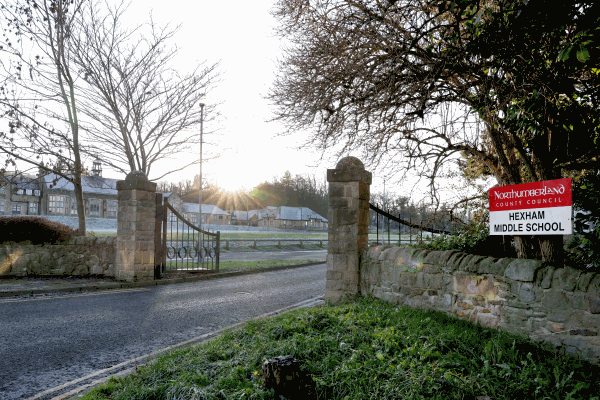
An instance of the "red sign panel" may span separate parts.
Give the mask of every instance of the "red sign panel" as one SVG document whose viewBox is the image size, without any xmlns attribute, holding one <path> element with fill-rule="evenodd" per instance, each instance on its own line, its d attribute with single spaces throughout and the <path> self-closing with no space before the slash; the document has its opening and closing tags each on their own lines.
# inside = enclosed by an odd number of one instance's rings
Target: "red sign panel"
<svg viewBox="0 0 600 400">
<path fill-rule="evenodd" d="M 489 190 L 489 212 L 498 211 L 519 210 L 526 209 L 558 207 L 572 206 L 571 183 L 571 178 L 561 179 L 507 186 L 493 188 Z"/>
</svg>

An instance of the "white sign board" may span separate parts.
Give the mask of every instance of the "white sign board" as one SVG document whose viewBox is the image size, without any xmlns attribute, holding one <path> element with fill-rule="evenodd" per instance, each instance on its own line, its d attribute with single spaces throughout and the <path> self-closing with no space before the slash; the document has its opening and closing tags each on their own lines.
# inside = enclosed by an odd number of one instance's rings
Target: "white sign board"
<svg viewBox="0 0 600 400">
<path fill-rule="evenodd" d="M 571 178 L 492 188 L 489 192 L 490 218 L 490 235 L 555 235 L 572 234 L 572 211 Z"/>
</svg>

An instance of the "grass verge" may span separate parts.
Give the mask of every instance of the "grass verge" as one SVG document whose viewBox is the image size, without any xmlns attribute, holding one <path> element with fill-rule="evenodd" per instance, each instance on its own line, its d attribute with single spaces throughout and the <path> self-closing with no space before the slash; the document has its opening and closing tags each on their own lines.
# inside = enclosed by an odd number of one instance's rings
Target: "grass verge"
<svg viewBox="0 0 600 400">
<path fill-rule="evenodd" d="M 436 312 L 425 312 L 391 305 L 375 299 L 357 299 L 348 304 L 295 310 L 274 318 L 249 322 L 212 340 L 193 347 L 173 351 L 157 358 L 127 377 L 112 379 L 83 396 L 83 400 L 121 399 L 274 399 L 273 393 L 262 389 L 259 371 L 263 360 L 281 355 L 292 355 L 303 363 L 303 368 L 312 375 L 319 399 L 581 399 L 599 399 L 600 367 L 568 355 L 556 354 L 525 338 L 485 328 Z"/>
<path fill-rule="evenodd" d="M 221 240 L 230 239 L 245 239 L 249 240 L 260 239 L 314 239 L 318 240 L 321 239 L 326 240 L 328 237 L 327 232 L 308 233 L 292 233 L 295 231 L 287 232 L 266 233 L 260 232 L 221 232 Z M 168 232 L 167 235 L 169 239 L 186 239 L 197 238 L 198 234 L 193 235 L 185 233 L 175 234 Z M 93 237 L 116 236 L 117 232 L 98 232 L 88 231 L 87 236 Z"/>
<path fill-rule="evenodd" d="M 313 259 L 292 259 L 288 260 L 273 260 L 251 261 L 221 261 L 219 264 L 219 270 L 222 272 L 229 271 L 250 270 L 278 266 L 294 265 L 310 263 L 320 261 Z M 199 264 L 193 262 L 188 264 L 182 264 L 189 268 L 193 268 Z M 168 268 L 175 268 L 175 263 L 168 263 Z M 181 267 L 182 263 L 176 264 Z"/>
</svg>

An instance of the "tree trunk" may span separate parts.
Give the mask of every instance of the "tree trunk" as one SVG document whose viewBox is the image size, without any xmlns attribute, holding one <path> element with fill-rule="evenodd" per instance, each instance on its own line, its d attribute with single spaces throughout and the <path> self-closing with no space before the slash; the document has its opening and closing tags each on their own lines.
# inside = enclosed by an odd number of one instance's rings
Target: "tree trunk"
<svg viewBox="0 0 600 400">
<path fill-rule="evenodd" d="M 541 256 L 539 247 L 539 243 L 531 236 L 514 236 L 515 246 L 518 258 L 529 259 L 539 259 Z"/>
<path fill-rule="evenodd" d="M 542 261 L 547 262 L 553 265 L 562 266 L 564 261 L 564 256 L 563 235 L 546 235 L 544 236 L 538 236 L 540 250 L 541 256 Z"/>
<path fill-rule="evenodd" d="M 86 224 L 84 204 L 83 198 L 81 178 L 81 168 L 76 167 L 74 175 L 74 188 L 76 199 L 77 206 L 78 224 L 78 233 L 81 237 L 86 235 Z"/>
</svg>

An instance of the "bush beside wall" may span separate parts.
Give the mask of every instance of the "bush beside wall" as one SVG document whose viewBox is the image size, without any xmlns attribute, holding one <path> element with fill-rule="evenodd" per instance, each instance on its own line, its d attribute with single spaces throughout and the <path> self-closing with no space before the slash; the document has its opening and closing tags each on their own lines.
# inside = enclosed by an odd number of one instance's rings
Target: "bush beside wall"
<svg viewBox="0 0 600 400">
<path fill-rule="evenodd" d="M 52 245 L 38 245 L 4 244 L 0 245 L 0 276 L 34 276 L 45 275 L 68 276 L 85 276 L 92 275 L 99 276 L 114 277 L 115 273 L 116 245 L 116 237 L 75 237 L 62 244 Z"/>
<path fill-rule="evenodd" d="M 454 250 L 435 251 L 387 246 L 371 247 L 364 256 L 361 265 L 361 294 L 374 296 L 389 302 L 417 308 L 438 310 L 489 327 L 498 328 L 548 342 L 570 353 L 576 353 L 595 362 L 600 362 L 600 274 L 593 272 L 585 272 L 567 267 L 556 269 L 539 261 L 508 258 L 496 258 L 472 255 Z"/>
</svg>

